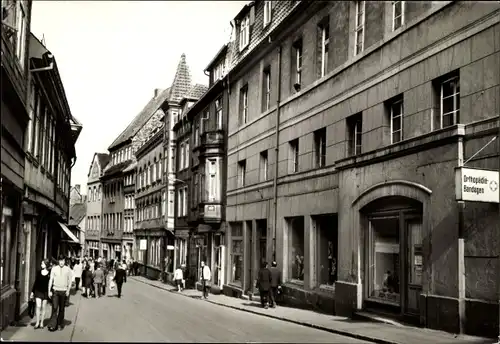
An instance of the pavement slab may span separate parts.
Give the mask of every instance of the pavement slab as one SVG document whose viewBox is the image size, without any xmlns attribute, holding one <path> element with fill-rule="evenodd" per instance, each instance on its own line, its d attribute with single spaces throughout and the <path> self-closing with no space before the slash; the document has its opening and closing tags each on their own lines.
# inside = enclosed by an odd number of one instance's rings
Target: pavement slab
<svg viewBox="0 0 500 344">
<path fill-rule="evenodd" d="M 371 342 L 389 344 L 420 344 L 426 342 L 440 344 L 488 344 L 497 343 L 493 339 L 463 335 L 455 335 L 446 332 L 407 326 L 397 326 L 377 322 L 353 320 L 348 318 L 325 314 L 312 311 L 288 307 L 281 307 L 265 309 L 261 308 L 259 303 L 237 298 L 211 294 L 207 301 L 214 304 L 285 321 L 333 333 Z M 132 277 L 136 280 L 164 290 L 193 298 L 201 298 L 201 292 L 194 290 L 185 290 L 180 293 L 172 286 L 142 277 Z"/>
</svg>

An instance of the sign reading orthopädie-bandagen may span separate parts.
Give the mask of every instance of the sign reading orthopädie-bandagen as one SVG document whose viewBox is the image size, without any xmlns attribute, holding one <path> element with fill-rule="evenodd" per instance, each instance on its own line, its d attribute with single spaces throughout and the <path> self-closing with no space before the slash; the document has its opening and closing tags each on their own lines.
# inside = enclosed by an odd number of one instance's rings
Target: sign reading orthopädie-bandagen
<svg viewBox="0 0 500 344">
<path fill-rule="evenodd" d="M 497 171 L 485 170 L 460 167 L 455 169 L 456 193 L 457 200 L 462 201 L 489 202 L 487 203 L 499 203 L 500 199 L 500 189 L 499 172 Z"/>
</svg>

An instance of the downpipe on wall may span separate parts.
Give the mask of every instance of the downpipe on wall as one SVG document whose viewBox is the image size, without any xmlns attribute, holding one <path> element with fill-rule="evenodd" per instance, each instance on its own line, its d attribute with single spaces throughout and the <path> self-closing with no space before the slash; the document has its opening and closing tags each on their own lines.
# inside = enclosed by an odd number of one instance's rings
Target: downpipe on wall
<svg viewBox="0 0 500 344">
<path fill-rule="evenodd" d="M 457 201 L 458 217 L 458 240 L 457 244 L 458 256 L 457 265 L 458 287 L 458 304 L 459 326 L 459 333 L 463 334 L 465 329 L 465 273 L 464 250 L 464 219 L 465 201 Z M 458 154 L 457 159 L 458 167 L 464 167 L 464 157 L 463 136 L 458 137 L 458 147 L 457 145 Z"/>
<path fill-rule="evenodd" d="M 273 208 L 274 212 L 273 221 L 273 261 L 276 261 L 276 240 L 277 224 L 278 220 L 277 217 L 278 213 L 277 208 L 277 199 L 278 194 L 277 185 L 279 166 L 279 138 L 280 116 L 280 109 L 281 87 L 281 59 L 282 49 L 281 44 L 278 48 L 278 66 L 277 99 L 276 117 L 275 138 L 275 168 L 273 182 Z"/>
</svg>

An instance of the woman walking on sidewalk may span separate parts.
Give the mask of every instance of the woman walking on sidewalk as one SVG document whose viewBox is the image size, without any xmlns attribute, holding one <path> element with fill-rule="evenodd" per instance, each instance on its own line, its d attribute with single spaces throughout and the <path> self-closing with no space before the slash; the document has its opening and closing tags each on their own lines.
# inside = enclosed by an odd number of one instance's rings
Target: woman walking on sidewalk
<svg viewBox="0 0 500 344">
<path fill-rule="evenodd" d="M 119 265 L 115 271 L 114 278 L 113 276 L 113 281 L 116 283 L 118 295 L 118 298 L 121 298 L 122 288 L 123 283 L 127 282 L 126 281 L 126 270 L 124 269 L 124 265 Z"/>
<path fill-rule="evenodd" d="M 44 327 L 43 323 L 45 318 L 45 311 L 49 298 L 48 293 L 48 289 L 50 276 L 48 268 L 48 260 L 43 260 L 41 263 L 41 270 L 37 274 L 33 286 L 30 299 L 35 298 L 36 304 L 36 320 L 34 328 L 36 329 Z"/>
<path fill-rule="evenodd" d="M 174 280 L 178 289 L 178 292 L 181 292 L 183 288 L 183 273 L 182 266 L 178 266 L 174 273 Z"/>
<path fill-rule="evenodd" d="M 83 295 L 84 296 L 88 298 L 90 296 L 92 283 L 92 272 L 90 271 L 90 267 L 88 263 L 86 263 L 84 269 L 82 273 Z"/>
</svg>

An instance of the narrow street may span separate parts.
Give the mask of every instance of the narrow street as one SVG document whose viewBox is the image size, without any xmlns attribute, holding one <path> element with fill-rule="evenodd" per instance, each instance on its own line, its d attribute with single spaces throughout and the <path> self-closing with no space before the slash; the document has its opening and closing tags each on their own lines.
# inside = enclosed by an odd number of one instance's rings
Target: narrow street
<svg viewBox="0 0 500 344">
<path fill-rule="evenodd" d="M 82 341 L 175 342 L 262 342 L 329 343 L 367 343 L 367 342 L 322 331 L 220 306 L 198 299 L 177 295 L 130 279 L 124 286 L 122 299 L 117 299 L 115 290 L 98 299 L 83 299 L 80 295 L 72 296 L 71 306 L 67 308 L 67 325 L 64 330 L 53 333 L 46 330 L 34 330 L 30 324 L 26 327 L 10 328 L 2 333 L 2 340 L 43 341 Z"/>
</svg>

